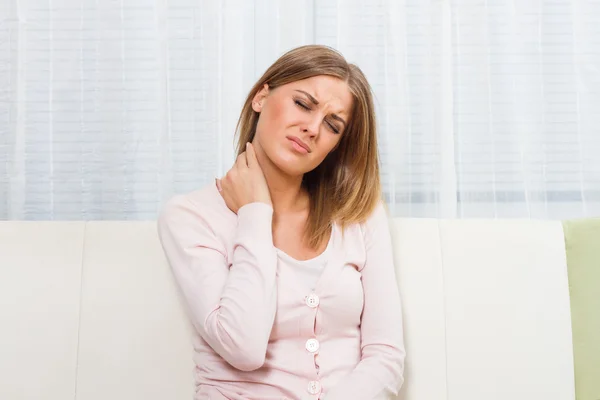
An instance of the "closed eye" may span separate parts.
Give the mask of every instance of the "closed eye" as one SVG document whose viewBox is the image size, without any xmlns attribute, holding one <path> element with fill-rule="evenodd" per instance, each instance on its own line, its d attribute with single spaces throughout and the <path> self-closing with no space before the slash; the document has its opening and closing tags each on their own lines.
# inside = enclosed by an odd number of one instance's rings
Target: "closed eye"
<svg viewBox="0 0 600 400">
<path fill-rule="evenodd" d="M 301 108 L 306 111 L 310 111 L 312 109 L 300 100 L 294 100 L 294 103 Z M 326 123 L 330 130 L 332 130 L 334 133 L 339 134 L 340 132 L 340 130 L 333 124 L 329 122 L 326 122 Z"/>
<path fill-rule="evenodd" d="M 310 107 L 309 107 L 300 101 L 298 100 L 296 100 L 294 101 L 296 105 L 297 105 L 305 110 L 310 110 Z"/>
<path fill-rule="evenodd" d="M 339 133 L 339 129 L 335 126 L 332 124 L 328 122 L 327 123 L 327 124 L 332 131 L 337 134 Z"/>
</svg>

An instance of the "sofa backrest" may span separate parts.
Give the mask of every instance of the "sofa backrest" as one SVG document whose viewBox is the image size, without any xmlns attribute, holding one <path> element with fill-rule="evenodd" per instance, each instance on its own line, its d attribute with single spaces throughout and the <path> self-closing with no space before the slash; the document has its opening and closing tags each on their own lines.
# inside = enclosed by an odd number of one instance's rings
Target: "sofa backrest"
<svg viewBox="0 0 600 400">
<path fill-rule="evenodd" d="M 191 399 L 193 391 L 190 332 L 157 237 L 156 222 L 1 222 L 0 227 L 0 277 L 1 315 L 8 315 L 7 329 L 2 330 L 0 369 L 3 378 L 0 387 L 0 399 L 22 400 L 37 399 L 52 400 Z"/>
<path fill-rule="evenodd" d="M 407 354 L 406 384 L 403 389 L 404 400 L 434 399 L 447 400 L 518 400 L 535 399 L 570 400 L 575 399 L 568 283 L 562 225 L 556 222 L 522 221 L 396 220 L 394 226 L 396 263 L 398 280 L 403 300 Z"/>
<path fill-rule="evenodd" d="M 193 373 L 190 327 L 157 237 L 155 222 L 12 222 L 0 222 L 0 314 L 3 328 L 0 332 L 0 399 L 148 400 L 192 399 Z M 568 279 L 561 222 L 404 219 L 392 220 L 398 283 L 402 294 L 407 353 L 406 380 L 401 397 L 405 400 L 575 400 Z"/>
</svg>

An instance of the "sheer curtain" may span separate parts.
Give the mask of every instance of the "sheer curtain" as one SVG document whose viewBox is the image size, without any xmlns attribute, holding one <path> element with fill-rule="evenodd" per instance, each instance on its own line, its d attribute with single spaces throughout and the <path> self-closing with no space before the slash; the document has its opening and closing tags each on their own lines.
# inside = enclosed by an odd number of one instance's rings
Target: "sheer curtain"
<svg viewBox="0 0 600 400">
<path fill-rule="evenodd" d="M 573 218 L 600 214 L 600 4 L 591 0 L 539 0 L 515 1 L 493 0 L 314 1 L 257 0 L 203 1 L 199 0 L 115 1 L 83 0 L 0 0 L 0 219 L 53 220 L 124 219 L 154 219 L 162 203 L 173 194 L 194 190 L 225 173 L 233 161 L 233 133 L 242 102 L 251 85 L 280 54 L 297 45 L 317 43 L 333 46 L 364 70 L 376 94 L 383 181 L 386 197 L 394 216 Z"/>
</svg>

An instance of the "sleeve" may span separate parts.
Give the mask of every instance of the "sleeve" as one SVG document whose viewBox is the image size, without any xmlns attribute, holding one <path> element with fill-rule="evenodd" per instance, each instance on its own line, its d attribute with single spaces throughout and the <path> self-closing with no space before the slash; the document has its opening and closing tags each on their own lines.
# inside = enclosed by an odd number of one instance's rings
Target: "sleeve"
<svg viewBox="0 0 600 400">
<path fill-rule="evenodd" d="M 327 391 L 324 400 L 345 400 L 349 399 L 376 400 L 395 398 L 403 383 L 405 351 L 404 347 L 401 302 L 395 274 L 392 243 L 387 214 L 382 201 L 364 226 L 363 234 L 365 239 L 366 255 L 366 262 L 361 272 L 364 296 L 364 304 L 361 319 L 361 360 L 354 370 L 347 375 L 334 387 Z"/>
<path fill-rule="evenodd" d="M 218 216 L 201 214 L 192 202 L 183 195 L 177 195 L 167 202 L 160 213 L 157 224 L 159 239 L 185 303 L 192 323 L 203 339 L 222 357 L 235 368 L 245 371 L 251 371 L 259 368 L 264 364 L 268 342 L 274 321 L 276 308 L 276 275 L 277 259 L 272 236 L 272 206 L 259 202 L 246 204 L 238 210 L 237 226 L 233 245 L 232 266 L 228 266 L 225 247 L 210 227 L 218 223 Z"/>
</svg>

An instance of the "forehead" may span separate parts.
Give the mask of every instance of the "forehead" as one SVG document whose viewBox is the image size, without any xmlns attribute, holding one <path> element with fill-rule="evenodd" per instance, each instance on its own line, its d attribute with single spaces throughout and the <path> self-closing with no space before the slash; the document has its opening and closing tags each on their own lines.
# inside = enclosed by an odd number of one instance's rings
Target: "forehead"
<svg viewBox="0 0 600 400">
<path fill-rule="evenodd" d="M 292 91 L 301 90 L 311 94 L 320 104 L 328 107 L 333 112 L 338 114 L 349 115 L 352 106 L 353 98 L 346 82 L 334 77 L 321 75 L 290 83 L 288 89 Z"/>
</svg>

